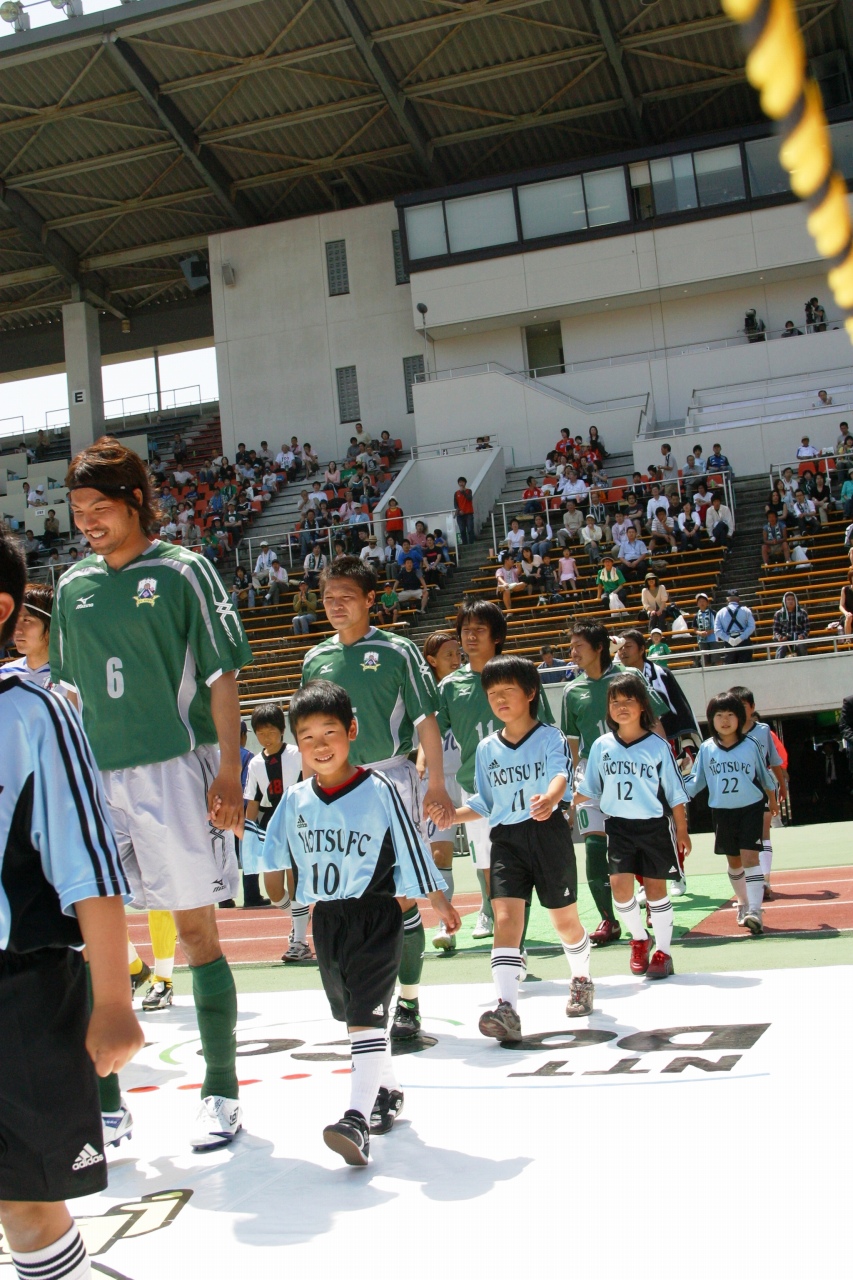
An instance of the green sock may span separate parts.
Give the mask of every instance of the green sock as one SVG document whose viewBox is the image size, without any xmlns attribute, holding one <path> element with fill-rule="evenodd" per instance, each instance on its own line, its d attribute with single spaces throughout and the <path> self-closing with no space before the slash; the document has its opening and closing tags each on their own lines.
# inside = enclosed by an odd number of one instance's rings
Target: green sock
<svg viewBox="0 0 853 1280">
<path fill-rule="evenodd" d="M 118 1074 L 112 1073 L 105 1077 L 97 1076 L 101 1112 L 117 1112 L 121 1106 L 121 1098 Z M 93 996 L 90 966 L 86 962 L 85 969 L 90 1011 L 93 1003 Z"/>
<path fill-rule="evenodd" d="M 420 982 L 423 966 L 423 956 L 425 944 L 425 933 L 418 906 L 415 905 L 403 913 L 404 934 L 401 961 L 399 971 L 399 980 L 402 987 L 417 986 Z"/>
<path fill-rule="evenodd" d="M 482 898 L 481 911 L 487 916 L 489 920 L 493 921 L 494 917 L 490 899 L 487 889 L 485 873 L 481 870 L 477 870 L 476 874 Z"/>
<path fill-rule="evenodd" d="M 607 841 L 605 835 L 590 835 L 585 837 L 586 867 L 588 886 L 602 919 L 615 921 L 607 862 Z"/>
<path fill-rule="evenodd" d="M 520 943 L 520 950 L 523 950 L 524 948 L 531 910 L 531 905 L 528 901 L 525 905 L 524 923 L 522 935 Z"/>
<path fill-rule="evenodd" d="M 217 1095 L 236 1100 L 239 1092 L 236 1070 L 236 1042 L 237 996 L 233 975 L 224 955 L 205 965 L 191 967 L 193 994 L 206 1069 L 201 1096 Z"/>
</svg>

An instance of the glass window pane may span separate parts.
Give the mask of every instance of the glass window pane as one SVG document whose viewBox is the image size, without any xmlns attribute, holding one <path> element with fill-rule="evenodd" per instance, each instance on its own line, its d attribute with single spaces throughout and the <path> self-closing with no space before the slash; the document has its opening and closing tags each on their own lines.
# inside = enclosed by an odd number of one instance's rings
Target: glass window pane
<svg viewBox="0 0 853 1280">
<path fill-rule="evenodd" d="M 442 205 L 440 201 L 428 204 L 412 207 L 405 209 L 406 230 L 410 260 L 447 254 L 447 248 Z"/>
<path fill-rule="evenodd" d="M 853 181 L 853 122 L 847 121 L 830 126 L 830 131 L 836 168 L 849 181 Z"/>
<path fill-rule="evenodd" d="M 403 358 L 404 383 L 407 409 L 407 413 L 414 413 L 412 385 L 416 380 L 424 374 L 424 355 L 417 355 Z"/>
<path fill-rule="evenodd" d="M 623 167 L 584 174 L 584 182 L 588 222 L 591 227 L 610 224 L 629 220 L 628 200 Z"/>
<path fill-rule="evenodd" d="M 656 213 L 660 215 L 698 207 L 691 154 L 669 157 L 650 161 Z"/>
<path fill-rule="evenodd" d="M 332 296 L 348 294 L 349 290 L 348 270 L 345 240 L 326 242 L 325 248 L 326 252 L 329 295 Z"/>
<path fill-rule="evenodd" d="M 518 194 L 524 240 L 573 232 L 585 229 L 587 224 L 584 200 L 583 183 L 581 177 L 570 177 L 561 179 L 518 187 Z"/>
<path fill-rule="evenodd" d="M 694 153 L 693 160 L 699 199 L 702 206 L 716 205 L 745 199 L 745 189 L 740 150 L 737 144 Z"/>
<path fill-rule="evenodd" d="M 512 190 L 508 189 L 445 201 L 445 207 L 451 252 L 461 252 L 518 241 Z"/>
<path fill-rule="evenodd" d="M 747 166 L 751 195 L 757 197 L 788 193 L 790 189 L 789 178 L 779 161 L 778 156 L 780 143 L 778 138 L 772 137 L 746 142 Z"/>
<path fill-rule="evenodd" d="M 356 365 L 336 368 L 336 376 L 339 406 L 340 423 L 357 421 L 361 418 L 360 409 Z"/>
</svg>

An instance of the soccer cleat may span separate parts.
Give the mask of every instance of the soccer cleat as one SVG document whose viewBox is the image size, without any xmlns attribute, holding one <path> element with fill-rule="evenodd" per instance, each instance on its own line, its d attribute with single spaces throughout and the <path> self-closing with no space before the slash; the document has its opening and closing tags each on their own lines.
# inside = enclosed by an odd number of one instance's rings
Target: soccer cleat
<svg viewBox="0 0 853 1280">
<path fill-rule="evenodd" d="M 669 883 L 669 893 L 670 897 L 677 897 L 684 896 L 687 891 L 687 887 L 686 876 L 682 876 L 678 879 L 674 880 Z"/>
<path fill-rule="evenodd" d="M 368 1163 L 370 1139 L 370 1132 L 367 1123 L 361 1113 L 355 1110 L 348 1109 L 340 1121 L 324 1128 L 323 1135 L 326 1145 L 342 1157 L 347 1165 L 364 1168 Z"/>
<path fill-rule="evenodd" d="M 619 940 L 621 936 L 621 927 L 618 922 L 607 919 L 603 919 L 596 928 L 590 935 L 591 946 L 605 946 L 610 944 Z"/>
<path fill-rule="evenodd" d="M 759 935 L 763 933 L 763 929 L 762 914 L 760 908 L 756 910 L 748 909 L 744 919 L 744 923 L 747 929 L 754 935 Z"/>
<path fill-rule="evenodd" d="M 737 913 L 736 920 L 737 926 L 744 927 L 746 923 L 746 918 L 749 910 L 747 905 L 738 903 L 736 906 Z"/>
<path fill-rule="evenodd" d="M 102 1112 L 103 1138 L 104 1149 L 114 1146 L 118 1146 L 124 1138 L 130 1139 L 133 1126 L 133 1117 L 123 1098 L 118 1112 Z"/>
<path fill-rule="evenodd" d="M 767 902 L 775 899 L 776 895 L 770 885 L 769 881 L 765 881 L 763 893 L 763 901 Z"/>
<path fill-rule="evenodd" d="M 173 1000 L 173 985 L 171 981 L 163 980 L 157 980 L 151 984 L 142 1002 L 142 1010 L 146 1012 L 157 1011 L 171 1007 Z"/>
<path fill-rule="evenodd" d="M 644 974 L 648 971 L 650 950 L 652 943 L 652 937 L 648 936 L 642 940 L 632 939 L 630 945 L 631 954 L 629 967 L 631 972 L 638 975 Z"/>
<path fill-rule="evenodd" d="M 517 1013 L 508 1002 L 500 1000 L 496 1009 L 484 1012 L 481 1016 L 478 1024 L 480 1032 L 485 1036 L 504 1042 L 520 1042 L 522 1038 L 520 1018 Z"/>
<path fill-rule="evenodd" d="M 242 1110 L 238 1100 L 225 1098 L 217 1095 L 211 1095 L 202 1099 L 191 1141 L 192 1148 L 196 1151 L 208 1151 L 220 1148 L 231 1143 L 242 1127 Z"/>
<path fill-rule="evenodd" d="M 494 923 L 492 918 L 488 916 L 486 912 L 480 911 L 477 916 L 475 926 L 472 932 L 473 939 L 483 939 L 493 936 L 494 930 Z"/>
<path fill-rule="evenodd" d="M 653 955 L 648 965 L 646 975 L 648 979 L 663 979 L 674 975 L 674 968 L 672 957 L 661 950 L 657 950 Z"/>
<path fill-rule="evenodd" d="M 456 936 L 448 933 L 445 922 L 441 920 L 437 931 L 432 940 L 432 944 L 435 949 L 450 952 L 456 949 Z"/>
<path fill-rule="evenodd" d="M 566 1006 L 566 1016 L 575 1017 L 585 1016 L 593 1012 L 594 984 L 590 978 L 578 977 L 573 977 L 571 981 L 569 999 Z"/>
<path fill-rule="evenodd" d="M 418 1000 L 405 1000 L 401 998 L 397 1002 L 390 1030 L 390 1038 L 397 1041 L 410 1040 L 417 1036 L 421 1028 L 421 1022 Z"/>
<path fill-rule="evenodd" d="M 132 998 L 135 997 L 141 987 L 150 979 L 151 970 L 143 960 L 141 970 L 137 973 L 130 973 L 130 979 Z"/>
<path fill-rule="evenodd" d="M 309 945 L 306 943 L 297 941 L 291 936 L 288 948 L 281 958 L 285 964 L 301 962 L 312 959 L 312 954 Z"/>
<path fill-rule="evenodd" d="M 404 1096 L 402 1090 L 380 1087 L 371 1113 L 369 1126 L 371 1135 L 382 1135 L 388 1133 L 403 1110 Z"/>
</svg>

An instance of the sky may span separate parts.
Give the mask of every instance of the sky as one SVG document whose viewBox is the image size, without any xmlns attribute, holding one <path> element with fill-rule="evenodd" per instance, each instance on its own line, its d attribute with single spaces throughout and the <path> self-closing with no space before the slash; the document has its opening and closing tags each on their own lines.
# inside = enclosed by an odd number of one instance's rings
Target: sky
<svg viewBox="0 0 853 1280">
<path fill-rule="evenodd" d="M 65 373 L 0 383 L 0 436 L 21 434 L 20 415 L 24 417 L 24 429 L 29 432 L 67 419 L 67 384 Z M 173 403 L 194 403 L 218 399 L 218 389 L 214 347 L 160 357 L 160 377 L 164 408 Z M 142 412 L 146 406 L 145 394 L 155 394 L 154 361 L 150 358 L 104 366 L 101 370 L 107 420 L 121 410 L 118 400 L 125 399 L 125 412 Z M 170 391 L 179 391 L 174 400 L 166 394 Z"/>
<path fill-rule="evenodd" d="M 74 21 L 67 18 L 63 10 L 54 8 L 49 0 L 37 0 L 34 4 L 24 0 L 24 8 L 29 14 L 31 28 L 40 27 L 56 21 Z M 84 15 L 115 7 L 120 7 L 115 0 L 83 0 L 83 9 Z M 11 33 L 12 28 L 0 23 L 0 35 Z"/>
</svg>

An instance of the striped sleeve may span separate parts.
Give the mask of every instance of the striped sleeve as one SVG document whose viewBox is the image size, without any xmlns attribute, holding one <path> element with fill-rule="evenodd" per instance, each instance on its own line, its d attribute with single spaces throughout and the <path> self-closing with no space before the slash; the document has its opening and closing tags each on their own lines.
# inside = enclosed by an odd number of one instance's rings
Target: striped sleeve
<svg viewBox="0 0 853 1280">
<path fill-rule="evenodd" d="M 27 738 L 34 781 L 31 839 L 40 856 L 44 875 L 57 891 L 64 914 L 73 915 L 76 901 L 101 896 L 119 896 L 129 903 L 131 895 L 121 865 L 116 841 L 97 767 L 77 713 L 64 699 L 28 684 L 25 691 L 34 699 L 27 715 Z"/>
<path fill-rule="evenodd" d="M 225 672 L 238 671 L 252 662 L 252 655 L 240 618 L 222 581 L 215 569 L 203 556 L 188 552 L 181 562 L 183 575 L 190 587 L 188 637 L 199 675 L 209 686 Z"/>
<path fill-rule="evenodd" d="M 556 777 L 561 775 L 567 778 L 567 791 L 571 793 L 573 774 L 573 768 L 567 739 L 562 732 L 554 728 L 553 732 L 548 735 L 546 767 L 547 776 L 542 780 L 541 790 L 545 791 L 550 783 Z"/>
<path fill-rule="evenodd" d="M 380 772 L 372 770 L 373 777 L 377 780 L 380 799 L 386 814 L 396 858 L 395 878 L 398 895 L 413 898 L 423 898 L 432 892 L 446 889 L 446 883 L 436 868 L 429 848 L 406 810 L 401 798 L 393 783 Z"/>
</svg>

